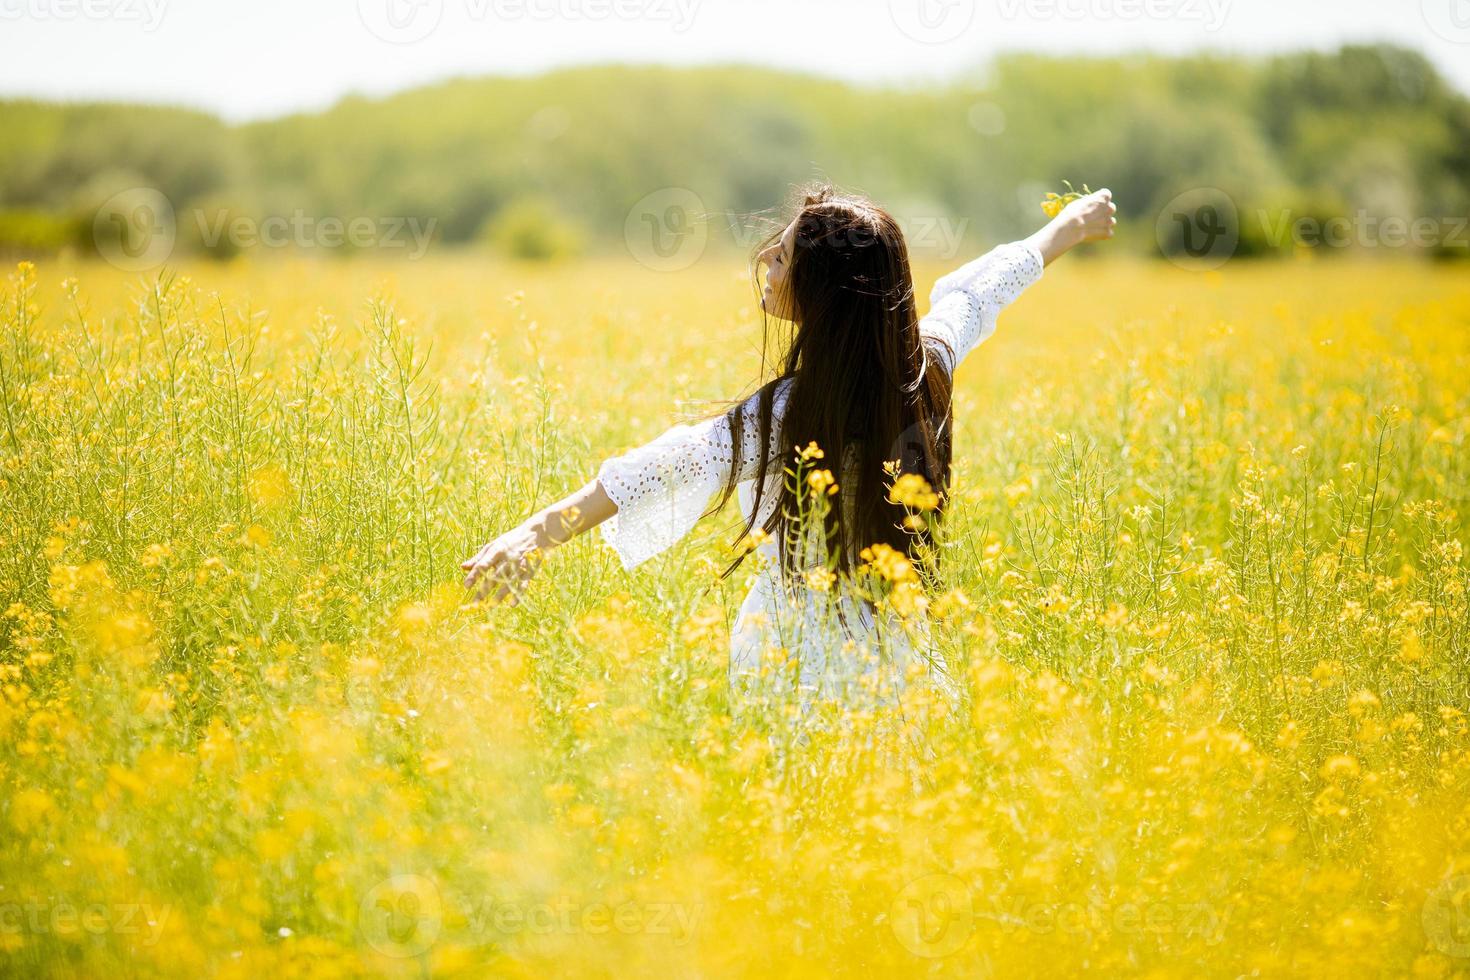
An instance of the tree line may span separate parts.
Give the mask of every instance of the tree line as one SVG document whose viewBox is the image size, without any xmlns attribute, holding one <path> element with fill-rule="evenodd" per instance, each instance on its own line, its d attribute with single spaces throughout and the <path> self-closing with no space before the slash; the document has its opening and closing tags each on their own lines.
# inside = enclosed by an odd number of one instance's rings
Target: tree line
<svg viewBox="0 0 1470 980">
<path fill-rule="evenodd" d="M 553 71 L 536 76 L 457 79 L 378 99 L 348 97 L 326 110 L 234 126 L 204 112 L 157 106 L 0 101 L 0 248 L 14 254 L 97 247 L 99 209 L 127 188 L 150 188 L 173 207 L 180 248 L 225 256 L 242 248 L 230 222 L 308 217 L 315 222 L 389 218 L 431 230 L 435 246 L 486 244 L 527 259 L 620 248 L 639 221 L 708 220 L 710 242 L 745 248 L 795 184 L 817 176 L 872 195 L 904 220 L 916 251 L 952 250 L 1014 237 L 1038 221 L 1040 196 L 1068 181 L 1111 187 L 1124 206 L 1121 238 L 1142 252 L 1188 253 L 1200 232 L 1229 231 L 1236 253 L 1271 253 L 1324 242 L 1352 249 L 1397 244 L 1439 256 L 1470 254 L 1470 233 L 1455 224 L 1470 213 L 1470 100 L 1452 88 L 1420 53 L 1398 46 L 1375 45 L 1251 58 L 1219 55 L 1086 57 L 1009 55 L 948 83 L 927 88 L 867 87 L 811 75 L 750 67 L 596 66 Z M 1180 202 L 1210 202 L 1180 216 Z M 341 252 L 363 247 L 342 235 Z"/>
</svg>

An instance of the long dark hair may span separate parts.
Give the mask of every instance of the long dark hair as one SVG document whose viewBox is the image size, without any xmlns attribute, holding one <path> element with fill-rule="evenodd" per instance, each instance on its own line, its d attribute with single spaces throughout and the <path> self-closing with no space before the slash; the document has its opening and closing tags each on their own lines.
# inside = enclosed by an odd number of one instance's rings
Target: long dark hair
<svg viewBox="0 0 1470 980">
<path fill-rule="evenodd" d="M 794 247 L 788 272 L 792 303 L 792 328 L 781 344 L 777 374 L 757 390 L 758 445 L 765 448 L 757 465 L 752 512 L 736 541 L 737 553 L 721 577 L 730 575 L 744 559 L 767 488 L 768 473 L 795 470 L 800 448 L 816 442 L 837 481 L 839 498 L 825 515 L 825 539 L 832 570 L 840 576 L 855 569 L 861 549 L 882 543 L 911 558 L 919 568 L 935 569 L 936 555 L 927 524 L 907 528 L 905 507 L 889 500 L 889 487 L 899 473 L 917 473 L 940 495 L 933 517 L 940 517 L 950 481 L 952 382 L 941 361 L 925 348 L 920 332 L 907 247 L 899 225 L 885 209 L 823 182 L 798 190 L 794 202 Z M 791 529 L 804 488 L 783 477 L 779 502 L 762 529 L 777 541 L 786 580 L 800 575 L 805 557 L 793 544 Z M 727 411 L 736 455 L 741 452 L 744 420 L 739 401 Z M 775 390 L 786 378 L 791 381 L 779 427 L 772 440 Z M 736 458 L 729 481 L 710 512 L 718 511 L 736 488 L 741 460 Z M 756 255 L 781 238 L 789 220 L 757 246 Z M 769 349 L 770 320 L 763 312 L 763 353 Z M 854 457 L 851 471 L 842 466 L 850 451 Z M 759 269 L 751 262 L 758 295 Z"/>
</svg>

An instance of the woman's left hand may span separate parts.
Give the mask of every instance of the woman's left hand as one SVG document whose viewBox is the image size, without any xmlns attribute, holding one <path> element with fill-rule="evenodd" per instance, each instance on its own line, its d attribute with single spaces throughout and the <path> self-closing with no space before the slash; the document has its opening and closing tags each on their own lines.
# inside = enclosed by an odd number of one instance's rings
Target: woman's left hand
<svg viewBox="0 0 1470 980">
<path fill-rule="evenodd" d="M 1087 242 L 1109 239 L 1114 236 L 1117 223 L 1116 214 L 1117 209 L 1109 189 L 1105 188 L 1079 198 L 1068 204 L 1058 217 L 1059 221 L 1073 228 L 1080 241 Z"/>
<path fill-rule="evenodd" d="M 466 589 L 474 590 L 474 601 L 483 600 L 493 589 L 493 602 L 514 605 L 525 586 L 535 575 L 547 552 L 554 546 L 533 522 L 527 522 L 484 545 L 475 555 L 463 562 L 461 566 L 467 573 L 464 583 Z"/>
</svg>

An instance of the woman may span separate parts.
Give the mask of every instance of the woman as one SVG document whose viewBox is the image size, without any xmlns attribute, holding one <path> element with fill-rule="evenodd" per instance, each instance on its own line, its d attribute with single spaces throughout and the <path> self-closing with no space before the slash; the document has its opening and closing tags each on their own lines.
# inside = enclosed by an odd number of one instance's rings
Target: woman
<svg viewBox="0 0 1470 980">
<path fill-rule="evenodd" d="M 925 508 L 940 517 L 950 472 L 952 376 L 962 359 L 994 331 L 999 312 L 1042 274 L 1043 268 L 1082 242 L 1113 237 L 1116 210 L 1106 189 L 1074 201 L 1043 228 L 1023 241 L 1003 245 L 938 280 L 931 294 L 931 312 L 918 318 L 904 237 L 889 213 L 864 199 L 821 186 L 804 194 L 794 219 L 757 251 L 756 262 L 768 269 L 761 310 L 792 327 L 779 375 L 744 401 L 699 423 L 676 425 L 652 442 L 603 463 L 593 481 L 483 547 L 463 564 L 466 588 L 511 603 L 551 549 L 596 526 L 629 570 L 672 545 L 737 491 L 744 522 L 739 553 L 723 573 L 728 576 L 752 550 L 760 566 L 731 633 L 731 680 L 758 676 L 764 653 L 783 650 L 799 659 L 801 688 L 838 693 L 870 675 L 878 662 L 892 664 L 902 679 L 916 651 L 915 635 L 887 609 L 875 619 L 873 603 L 842 590 L 826 595 L 832 581 L 847 583 L 866 546 L 900 562 L 931 553 L 927 522 L 916 522 L 894 492 L 895 478 L 912 473 L 907 486 L 940 491 Z M 797 522 L 798 512 L 810 511 L 811 485 L 799 486 L 783 473 L 813 464 L 813 443 L 824 461 L 842 460 L 834 491 L 839 505 L 825 507 L 819 521 Z M 792 534 L 798 522 L 811 526 L 806 538 Z M 942 666 L 928 660 L 936 679 L 943 680 Z"/>
</svg>

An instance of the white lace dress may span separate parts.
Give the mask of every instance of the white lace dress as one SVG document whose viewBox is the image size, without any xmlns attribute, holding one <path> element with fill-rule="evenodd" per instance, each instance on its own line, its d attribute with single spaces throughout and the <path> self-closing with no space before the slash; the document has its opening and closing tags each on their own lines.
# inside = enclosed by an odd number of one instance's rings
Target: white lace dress
<svg viewBox="0 0 1470 980">
<path fill-rule="evenodd" d="M 783 598 L 776 541 L 762 544 L 742 568 L 757 564 L 731 634 L 730 668 L 732 685 L 757 677 L 767 651 L 783 649 L 800 660 L 799 683 L 804 691 L 838 695 L 869 677 L 878 663 L 892 664 L 900 682 L 917 656 L 927 675 L 946 688 L 951 683 L 928 645 L 928 625 L 920 621 L 905 628 L 892 613 L 881 624 L 852 600 L 843 598 L 850 627 L 844 630 L 817 594 L 798 588 L 799 601 Z M 602 463 L 597 475 L 605 491 L 618 506 L 617 513 L 601 525 L 603 536 L 629 571 L 684 538 L 725 485 L 735 458 L 731 428 L 723 415 L 696 423 L 675 425 L 653 441 Z M 955 363 L 944 362 L 952 372 L 960 360 L 994 332 L 999 313 L 1043 273 L 1043 259 L 1034 247 L 1018 242 L 1000 246 L 939 279 L 931 292 L 931 310 L 920 323 L 923 336 L 943 341 L 955 354 Z M 743 403 L 743 442 L 737 496 L 742 515 L 748 519 L 752 508 L 759 434 L 755 396 Z M 780 465 L 771 465 L 757 526 L 761 527 L 776 505 L 782 480 Z M 775 388 L 772 432 L 777 432 L 790 380 Z M 785 457 L 779 444 L 767 447 L 768 458 Z"/>
</svg>

